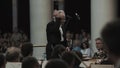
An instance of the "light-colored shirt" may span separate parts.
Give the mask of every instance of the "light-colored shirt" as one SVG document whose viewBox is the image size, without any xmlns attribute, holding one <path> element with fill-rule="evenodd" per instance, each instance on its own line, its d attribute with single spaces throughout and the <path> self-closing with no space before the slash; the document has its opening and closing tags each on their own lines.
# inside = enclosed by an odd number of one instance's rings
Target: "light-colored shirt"
<svg viewBox="0 0 120 68">
<path fill-rule="evenodd" d="M 91 52 L 90 48 L 86 48 L 88 49 L 81 49 L 81 52 L 84 56 L 84 54 L 88 56 L 89 58 L 91 55 L 90 56 Z"/>
<path fill-rule="evenodd" d="M 61 41 L 64 41 L 63 34 L 62 26 L 60 25 L 59 29 L 61 34 Z"/>
</svg>

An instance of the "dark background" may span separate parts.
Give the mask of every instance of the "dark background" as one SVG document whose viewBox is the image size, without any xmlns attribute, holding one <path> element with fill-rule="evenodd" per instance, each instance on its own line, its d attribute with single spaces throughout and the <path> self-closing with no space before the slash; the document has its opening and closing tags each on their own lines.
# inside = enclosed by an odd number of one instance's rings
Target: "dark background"
<svg viewBox="0 0 120 68">
<path fill-rule="evenodd" d="M 90 0 L 65 0 L 65 9 L 66 15 L 68 15 L 72 17 L 72 20 L 71 18 L 68 26 L 68 30 L 69 30 L 75 33 L 80 33 L 81 29 L 84 29 L 85 31 L 90 33 L 91 32 L 90 29 L 91 31 L 90 27 L 91 29 L 90 25 L 91 27 L 90 23 L 90 19 L 91 15 L 90 12 L 91 14 L 90 10 L 91 12 L 90 7 Z M 76 13 L 79 15 L 80 19 L 81 20 L 77 19 L 77 18 L 75 14 Z"/>
<path fill-rule="evenodd" d="M 90 0 L 65 0 L 65 9 L 66 15 L 68 15 L 72 17 L 73 18 L 69 19 L 70 22 L 68 23 L 68 27 L 67 29 L 71 31 L 77 33 L 75 32 L 79 33 L 81 29 L 85 29 L 88 32 L 92 32 L 90 31 L 91 26 L 90 23 L 91 25 L 91 20 L 90 20 L 91 15 L 90 12 L 91 14 L 90 10 L 91 12 L 90 7 Z M 12 32 L 12 0 L 0 0 L 0 11 L 1 9 L 0 18 L 0 30 L 2 30 L 4 32 Z M 30 21 L 29 6 L 29 0 L 18 0 L 18 28 L 27 34 L 29 37 L 30 39 Z M 120 0 L 118 0 L 117 5 L 118 3 L 117 8 L 117 17 L 120 17 Z M 75 15 L 75 13 L 78 13 L 80 17 L 80 20 L 77 19 Z M 56 9 L 59 6 L 55 5 L 54 5 Z"/>
</svg>

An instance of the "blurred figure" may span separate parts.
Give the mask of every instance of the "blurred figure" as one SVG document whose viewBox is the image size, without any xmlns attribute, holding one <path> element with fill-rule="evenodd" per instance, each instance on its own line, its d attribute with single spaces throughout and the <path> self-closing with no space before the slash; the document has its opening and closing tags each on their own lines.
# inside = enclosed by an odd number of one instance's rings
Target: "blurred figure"
<svg viewBox="0 0 120 68">
<path fill-rule="evenodd" d="M 52 53 L 51 58 L 54 59 L 60 59 L 62 55 L 66 50 L 66 49 L 63 45 L 59 44 L 55 46 Z"/>
<path fill-rule="evenodd" d="M 22 62 L 22 68 L 40 68 L 40 66 L 36 58 L 32 57 L 29 56 L 29 57 L 24 58 Z"/>
<path fill-rule="evenodd" d="M 73 42 L 73 46 L 72 51 L 76 51 L 81 52 L 80 44 L 81 44 L 80 40 L 74 40 Z"/>
<path fill-rule="evenodd" d="M 109 59 L 114 63 L 115 67 L 116 68 L 120 68 L 120 40 L 119 42 L 120 38 L 120 19 L 116 19 L 118 20 L 115 20 L 108 22 L 109 23 L 105 25 L 101 32 L 101 35 L 105 44 L 104 47 L 107 52 Z"/>
<path fill-rule="evenodd" d="M 72 35 L 69 30 L 68 32 L 67 30 L 66 35 L 66 40 L 67 46 L 71 49 L 72 49 L 73 45 Z"/>
<path fill-rule="evenodd" d="M 67 61 L 67 63 L 69 66 L 69 68 L 80 68 L 79 65 L 81 64 L 82 58 L 82 53 L 80 52 L 74 51 L 70 51 L 68 52 L 64 52 L 62 56 L 62 58 L 66 63 Z"/>
<path fill-rule="evenodd" d="M 51 59 L 53 60 L 49 60 L 45 67 L 46 68 L 69 68 L 68 64 L 64 61 L 60 59 Z"/>
<path fill-rule="evenodd" d="M 74 68 L 81 68 L 80 65 L 82 61 L 83 57 L 81 52 L 74 51 L 76 52 L 74 52 L 75 58 L 75 63 Z"/>
<path fill-rule="evenodd" d="M 65 14 L 63 10 L 54 10 L 53 15 L 53 20 L 47 24 L 46 30 L 47 36 L 47 44 L 46 49 L 47 59 L 50 59 L 52 50 L 55 45 L 60 44 L 64 44 L 62 45 L 66 46 L 65 39 L 65 29 L 64 25 L 65 21 Z"/>
<path fill-rule="evenodd" d="M 74 54 L 72 53 L 74 52 L 69 51 L 71 52 L 67 52 L 63 53 L 62 58 L 69 66 L 69 68 L 74 68 L 75 64 L 75 59 L 76 59 Z"/>
<path fill-rule="evenodd" d="M 103 59 L 107 58 L 107 55 L 105 51 L 104 50 L 103 45 L 104 47 L 103 40 L 101 38 L 97 38 L 95 39 L 96 43 L 96 47 L 98 51 L 94 53 L 94 54 L 93 58 L 98 59 Z"/>
<path fill-rule="evenodd" d="M 0 54 L 0 68 L 5 68 L 6 63 L 6 59 L 4 55 L 1 53 Z"/>
<path fill-rule="evenodd" d="M 11 37 L 11 41 L 15 43 L 15 47 L 19 47 L 19 43 L 22 39 L 22 34 L 19 32 L 17 28 L 13 31 L 13 33 Z"/>
<path fill-rule="evenodd" d="M 19 48 L 15 47 L 9 47 L 6 52 L 6 58 L 7 62 L 20 62 L 21 50 Z"/>
<path fill-rule="evenodd" d="M 85 57 L 91 57 L 91 51 L 89 47 L 89 43 L 87 42 L 83 42 L 81 46 L 81 52 L 83 55 L 84 56 L 85 54 Z"/>
<path fill-rule="evenodd" d="M 29 42 L 25 42 L 27 43 L 23 43 L 21 46 L 21 50 L 22 58 L 21 60 L 26 57 L 34 55 L 33 54 L 33 44 Z"/>
</svg>

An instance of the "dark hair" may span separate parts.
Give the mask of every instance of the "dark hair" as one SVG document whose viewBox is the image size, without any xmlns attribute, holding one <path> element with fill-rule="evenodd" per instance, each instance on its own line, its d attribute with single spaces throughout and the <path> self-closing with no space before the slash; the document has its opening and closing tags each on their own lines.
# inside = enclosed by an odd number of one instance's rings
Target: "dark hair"
<svg viewBox="0 0 120 68">
<path fill-rule="evenodd" d="M 62 59 L 68 63 L 68 65 L 71 65 L 75 59 L 75 54 L 74 56 L 73 52 L 69 51 L 71 52 L 66 52 L 62 55 Z"/>
<path fill-rule="evenodd" d="M 4 55 L 0 53 L 0 68 L 5 64 L 5 56 Z"/>
<path fill-rule="evenodd" d="M 25 57 L 22 62 L 22 68 L 34 68 L 34 67 L 37 63 L 39 66 L 39 64 L 36 58 L 34 57 L 32 57 L 28 56 L 30 57 Z"/>
<path fill-rule="evenodd" d="M 79 64 L 80 65 L 83 58 L 82 53 L 78 51 L 75 51 L 75 66 L 78 66 L 79 68 Z"/>
<path fill-rule="evenodd" d="M 115 21 L 108 22 L 104 27 L 101 32 L 101 35 L 106 47 L 107 47 L 110 52 L 111 53 L 117 56 L 120 56 L 120 20 L 113 20 Z"/>
<path fill-rule="evenodd" d="M 33 44 L 29 42 L 26 42 L 25 44 L 24 42 L 21 48 L 21 52 L 23 56 L 24 57 L 29 56 L 31 54 L 32 56 L 33 50 Z"/>
<path fill-rule="evenodd" d="M 20 49 L 16 47 L 11 47 L 7 49 L 6 56 L 6 60 L 10 62 L 18 62 L 20 59 Z"/>
<path fill-rule="evenodd" d="M 86 49 L 82 46 L 84 46 L 84 43 L 87 47 L 88 49 L 89 47 L 89 43 L 87 42 L 83 42 L 81 46 L 82 49 Z"/>
<path fill-rule="evenodd" d="M 60 58 L 61 53 L 65 51 L 65 47 L 63 45 L 59 44 L 55 46 L 52 53 L 52 58 L 51 56 L 52 60 L 54 58 Z"/>
<path fill-rule="evenodd" d="M 51 59 L 53 60 L 49 60 L 45 67 L 46 68 L 69 68 L 68 64 L 64 61 L 61 59 Z"/>
</svg>

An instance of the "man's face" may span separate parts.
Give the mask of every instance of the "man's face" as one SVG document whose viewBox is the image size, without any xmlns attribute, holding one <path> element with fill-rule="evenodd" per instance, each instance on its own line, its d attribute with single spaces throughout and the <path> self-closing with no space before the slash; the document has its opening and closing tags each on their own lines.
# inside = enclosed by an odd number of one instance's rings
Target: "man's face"
<svg viewBox="0 0 120 68">
<path fill-rule="evenodd" d="M 58 17 L 59 12 L 57 11 L 59 10 L 54 10 L 53 15 L 54 17 Z"/>
<path fill-rule="evenodd" d="M 96 40 L 96 48 L 98 49 L 102 49 L 103 47 L 103 42 L 100 40 Z"/>
</svg>

